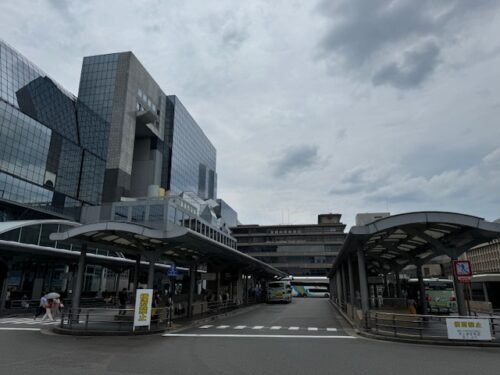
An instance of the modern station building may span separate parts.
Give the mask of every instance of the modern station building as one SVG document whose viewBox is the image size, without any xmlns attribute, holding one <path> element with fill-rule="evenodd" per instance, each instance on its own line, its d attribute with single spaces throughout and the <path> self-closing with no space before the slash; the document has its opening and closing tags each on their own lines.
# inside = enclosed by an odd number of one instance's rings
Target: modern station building
<svg viewBox="0 0 500 375">
<path fill-rule="evenodd" d="M 345 225 L 340 220 L 341 214 L 323 214 L 318 216 L 318 224 L 290 225 L 271 225 L 267 226 L 253 225 L 239 225 L 231 229 L 234 236 L 237 240 L 237 245 L 239 250 L 265 262 L 293 276 L 326 276 L 345 239 Z"/>
<path fill-rule="evenodd" d="M 57 250 L 74 250 L 68 243 L 48 241 L 49 232 L 63 232 L 82 223 L 107 220 L 113 215 L 119 218 L 120 208 L 115 209 L 114 203 L 141 200 L 166 200 L 172 196 L 171 221 L 183 225 L 187 217 L 198 218 L 207 225 L 204 235 L 213 235 L 228 244 L 229 227 L 237 224 L 237 213 L 217 196 L 216 149 L 186 108 L 176 96 L 166 94 L 132 52 L 117 53 L 85 57 L 82 66 L 78 97 L 74 96 L 8 44 L 0 40 L 0 222 L 17 221 L 19 225 L 0 225 L 0 283 L 8 274 L 2 295 L 7 287 L 19 294 L 38 299 L 41 290 L 51 286 L 71 288 L 71 256 L 57 257 Z M 85 287 L 90 292 L 127 286 L 132 276 L 126 269 L 130 259 L 118 252 L 101 249 L 97 246 L 90 251 L 99 256 L 93 258 L 94 264 L 86 266 Z M 167 221 L 162 215 L 167 209 L 161 204 L 137 204 L 124 219 L 144 224 L 146 218 Z M 25 247 L 21 257 L 14 254 L 12 240 Z M 182 209 L 190 207 L 190 216 L 183 216 Z M 47 246 L 55 250 L 42 250 Z M 34 246 L 30 252 L 27 245 Z"/>
</svg>

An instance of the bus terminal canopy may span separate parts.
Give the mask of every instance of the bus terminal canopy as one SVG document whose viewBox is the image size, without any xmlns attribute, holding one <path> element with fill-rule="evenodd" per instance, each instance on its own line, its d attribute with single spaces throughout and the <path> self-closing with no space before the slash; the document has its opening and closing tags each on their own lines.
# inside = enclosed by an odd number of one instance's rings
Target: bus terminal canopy
<svg viewBox="0 0 500 375">
<path fill-rule="evenodd" d="M 330 276 L 334 274 L 341 263 L 360 250 L 364 253 L 366 268 L 369 273 L 376 274 L 381 274 L 394 271 L 398 272 L 409 265 L 421 265 L 427 263 L 436 257 L 445 255 L 455 260 L 464 252 L 474 246 L 500 237 L 500 224 L 486 221 L 478 217 L 463 214 L 447 212 L 429 212 L 408 213 L 386 217 L 366 225 L 352 227 L 333 265 Z"/>
<path fill-rule="evenodd" d="M 233 268 L 259 275 L 285 277 L 285 273 L 267 264 L 224 244 L 211 239 L 185 227 L 177 226 L 170 226 L 165 230 L 151 228 L 137 224 L 117 222 L 102 222 L 72 228 L 65 232 L 51 234 L 51 240 L 76 242 L 84 244 L 98 244 L 106 248 L 135 256 L 140 255 L 149 260 L 155 258 L 169 260 L 181 266 L 191 266 L 204 263 L 221 268 Z"/>
<path fill-rule="evenodd" d="M 447 256 L 454 260 L 470 248 L 493 239 L 500 237 L 500 224 L 486 221 L 480 217 L 448 212 L 413 212 L 383 218 L 363 226 L 355 226 L 351 228 L 341 249 L 333 264 L 329 275 L 337 286 L 336 299 L 342 303 L 349 302 L 353 307 L 356 302 L 356 285 L 359 289 L 362 313 L 366 315 L 370 307 L 367 275 L 376 275 L 394 273 L 399 285 L 399 272 L 410 265 L 415 265 L 420 288 L 419 295 L 425 297 L 425 287 L 422 274 L 422 266 L 440 256 Z M 454 275 L 454 284 L 459 314 L 466 315 L 463 286 Z M 425 314 L 427 310 L 425 299 L 419 298 L 421 313 Z M 354 274 L 357 274 L 358 282 L 354 283 Z"/>
</svg>

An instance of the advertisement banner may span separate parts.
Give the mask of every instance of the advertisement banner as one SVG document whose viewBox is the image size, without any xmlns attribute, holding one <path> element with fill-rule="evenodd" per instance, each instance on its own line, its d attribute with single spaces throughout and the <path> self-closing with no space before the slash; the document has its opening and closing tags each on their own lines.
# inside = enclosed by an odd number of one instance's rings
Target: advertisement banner
<svg viewBox="0 0 500 375">
<path fill-rule="evenodd" d="M 136 294 L 134 317 L 134 322 L 133 329 L 139 326 L 146 326 L 150 327 L 151 317 L 151 312 L 153 293 L 153 289 L 137 289 Z"/>
<path fill-rule="evenodd" d="M 488 319 L 478 319 L 456 318 L 446 318 L 447 329 L 448 335 L 448 339 L 453 340 L 462 340 L 485 341 L 492 341 L 491 333 L 490 324 Z"/>
</svg>

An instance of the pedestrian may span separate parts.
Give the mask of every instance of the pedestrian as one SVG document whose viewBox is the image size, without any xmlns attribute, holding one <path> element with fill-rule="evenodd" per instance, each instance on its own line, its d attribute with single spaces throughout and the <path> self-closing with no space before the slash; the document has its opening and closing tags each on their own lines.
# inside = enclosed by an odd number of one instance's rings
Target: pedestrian
<svg viewBox="0 0 500 375">
<path fill-rule="evenodd" d="M 125 315 L 126 313 L 126 307 L 128 296 L 127 289 L 125 288 L 123 288 L 123 290 L 119 292 L 119 297 L 118 295 L 119 301 L 119 309 L 120 307 L 119 315 Z"/>
<path fill-rule="evenodd" d="M 36 320 L 37 317 L 43 314 L 45 314 L 45 305 L 47 304 L 47 300 L 45 296 L 45 294 L 44 292 L 42 296 L 41 296 L 39 305 L 35 313 L 34 319 Z"/>
<path fill-rule="evenodd" d="M 51 311 L 53 319 L 54 320 L 59 317 L 60 307 L 61 303 L 59 298 L 55 298 L 57 299 L 54 299 L 52 304 Z"/>
<path fill-rule="evenodd" d="M 5 302 L 5 306 L 8 310 L 11 306 L 11 290 L 10 288 L 7 290 Z"/>
<path fill-rule="evenodd" d="M 45 313 L 41 320 L 42 322 L 47 318 L 51 320 L 52 321 L 54 321 L 54 319 L 52 315 L 52 311 L 53 301 L 52 299 L 49 299 L 44 306 L 45 310 Z"/>
</svg>

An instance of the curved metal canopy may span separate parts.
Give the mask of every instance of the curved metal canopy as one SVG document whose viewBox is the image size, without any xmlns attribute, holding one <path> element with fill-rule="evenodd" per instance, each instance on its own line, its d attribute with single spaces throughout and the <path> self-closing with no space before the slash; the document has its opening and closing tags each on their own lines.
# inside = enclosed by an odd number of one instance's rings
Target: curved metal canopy
<svg viewBox="0 0 500 375">
<path fill-rule="evenodd" d="M 188 228 L 179 226 L 169 226 L 167 230 L 155 229 L 136 224 L 119 222 L 102 222 L 93 224 L 83 225 L 64 232 L 51 234 L 50 239 L 60 241 L 77 241 L 102 245 L 107 248 L 130 254 L 142 254 L 146 255 L 153 252 L 164 258 L 181 265 L 191 265 L 199 263 L 208 263 L 221 268 L 238 267 L 256 273 L 260 273 L 282 277 L 287 276 L 285 273 L 261 261 L 228 246 L 204 236 Z"/>
<path fill-rule="evenodd" d="M 455 259 L 468 249 L 481 243 L 500 237 L 500 224 L 486 221 L 482 218 L 458 213 L 428 211 L 430 212 L 414 212 L 386 217 L 363 226 L 353 226 L 333 264 L 330 276 L 334 273 L 339 264 L 360 248 L 365 254 L 367 269 L 373 273 L 385 273 L 389 271 L 398 271 L 409 265 L 418 265 L 426 263 L 439 256 L 448 256 Z"/>
</svg>

